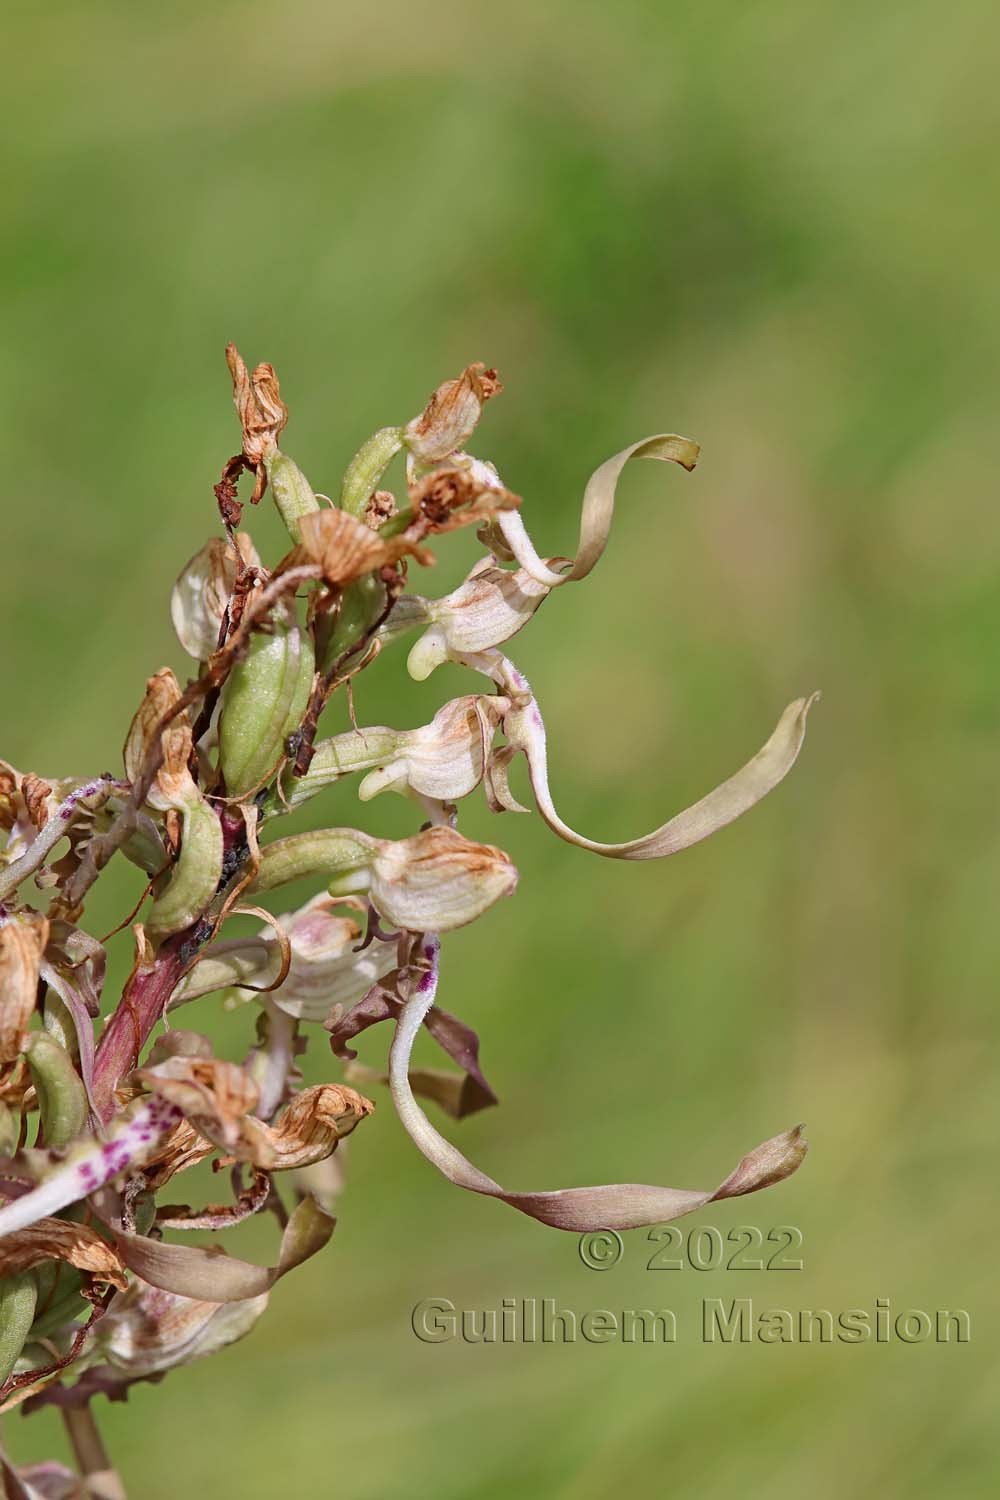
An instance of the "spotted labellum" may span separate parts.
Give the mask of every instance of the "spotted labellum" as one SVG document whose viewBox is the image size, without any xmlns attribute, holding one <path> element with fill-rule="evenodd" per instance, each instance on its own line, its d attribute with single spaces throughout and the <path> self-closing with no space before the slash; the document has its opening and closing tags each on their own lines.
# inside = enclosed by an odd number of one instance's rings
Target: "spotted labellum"
<svg viewBox="0 0 1000 1500">
<path fill-rule="evenodd" d="M 0 1411 L 58 1405 L 66 1420 L 81 1476 L 51 1465 L 19 1474 L 0 1450 L 7 1493 L 121 1495 L 89 1406 L 243 1338 L 265 1312 L 271 1287 L 329 1241 L 341 1172 L 333 1154 L 375 1106 L 357 1087 L 382 1089 L 421 1154 L 451 1182 L 561 1230 L 623 1229 L 665 1221 L 719 1199 L 756 1191 L 793 1174 L 807 1150 L 798 1127 L 756 1146 L 714 1190 L 621 1184 L 539 1191 L 509 1190 L 467 1159 L 428 1116 L 424 1102 L 456 1120 L 498 1102 L 481 1070 L 476 1032 L 437 1004 L 443 939 L 515 893 L 519 875 L 507 853 L 459 831 L 461 803 L 481 795 L 492 812 L 524 811 L 510 790 L 511 765 L 523 756 L 533 807 L 562 840 L 609 859 L 652 860 L 682 851 L 741 816 L 782 780 L 799 754 L 812 697 L 792 701 L 762 748 L 720 786 L 641 837 L 603 844 L 569 827 L 553 801 L 541 705 L 507 650 L 550 596 L 589 577 L 607 544 L 621 472 L 640 458 L 693 469 L 699 447 L 679 435 L 657 435 L 628 446 L 594 471 L 583 494 L 579 540 L 572 557 L 540 557 L 531 539 L 520 498 L 468 447 L 501 381 L 481 363 L 439 386 L 416 418 L 380 429 L 359 449 L 329 501 L 280 447 L 289 415 L 271 365 L 247 366 L 233 345 L 227 351 L 242 444 L 215 487 L 220 525 L 177 577 L 168 605 L 187 670 L 163 667 L 137 686 L 120 769 L 92 777 L 0 769 Z M 425 723 L 358 724 L 358 678 L 402 641 L 411 678 L 424 683 L 446 662 L 469 673 L 462 696 L 429 702 Z M 135 960 L 120 995 L 106 993 L 104 946 L 86 924 L 89 895 L 110 862 L 126 859 L 141 872 L 142 900 L 130 915 Z M 392 791 L 412 809 L 412 832 L 394 840 L 362 826 L 295 827 L 300 807 L 321 808 L 335 782 L 357 787 L 359 825 L 370 801 Z M 434 559 L 434 538 L 471 526 L 485 550 L 466 578 L 437 598 L 412 583 Z M 186 1018 L 209 995 L 254 1021 L 242 1060 L 222 1059 Z M 252 475 L 252 506 L 270 490 L 289 537 L 285 555 L 265 564 L 246 529 L 242 473 Z M 271 1265 L 254 1264 L 205 1241 L 257 1214 L 275 1219 L 279 1239 Z M 361 1066 L 351 1042 L 383 1021 L 391 1037 L 383 1067 Z M 337 1078 L 305 1087 L 298 1059 L 319 1038 Z M 221 1177 L 214 1203 L 180 1187 L 185 1172 L 207 1162 Z M 425 1027 L 444 1054 L 444 1068 L 411 1067 L 413 1042 Z M 304 904 L 286 912 L 259 904 L 301 879 L 313 888 Z M 350 709 L 334 734 L 321 727 L 332 699 Z M 399 494 L 385 483 L 399 459 Z"/>
</svg>

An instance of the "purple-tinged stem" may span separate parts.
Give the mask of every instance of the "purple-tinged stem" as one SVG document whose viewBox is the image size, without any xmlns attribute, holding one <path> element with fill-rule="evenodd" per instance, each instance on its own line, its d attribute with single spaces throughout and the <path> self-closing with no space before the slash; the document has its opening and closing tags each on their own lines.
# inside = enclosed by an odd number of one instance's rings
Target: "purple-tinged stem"
<svg viewBox="0 0 1000 1500">
<path fill-rule="evenodd" d="M 171 994 L 178 983 L 191 956 L 191 944 L 199 945 L 194 926 L 167 939 L 157 953 L 151 968 L 135 973 L 127 984 L 99 1039 L 95 1057 L 92 1091 L 93 1106 L 104 1124 L 114 1115 L 114 1093 L 121 1079 L 136 1066 L 146 1042 L 165 1010 Z"/>
<path fill-rule="evenodd" d="M 213 936 L 213 924 L 203 917 L 192 926 L 167 938 L 160 946 L 150 968 L 136 972 L 127 983 L 117 1007 L 110 1017 L 98 1042 L 95 1059 L 92 1094 L 94 1106 L 104 1124 L 114 1114 L 114 1093 L 121 1079 L 137 1065 L 143 1049 L 154 1028 L 165 1012 L 170 997 L 198 949 Z M 223 879 L 229 879 L 239 867 L 246 852 L 246 825 L 241 815 L 223 807 L 220 814 L 223 832 Z"/>
</svg>

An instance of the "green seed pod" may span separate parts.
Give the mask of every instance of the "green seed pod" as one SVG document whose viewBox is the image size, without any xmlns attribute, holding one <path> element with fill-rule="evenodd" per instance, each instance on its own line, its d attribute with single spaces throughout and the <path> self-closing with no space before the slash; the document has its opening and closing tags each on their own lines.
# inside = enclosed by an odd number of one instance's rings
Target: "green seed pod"
<svg viewBox="0 0 1000 1500">
<path fill-rule="evenodd" d="M 146 925 L 151 936 L 161 938 L 190 926 L 206 909 L 215 894 L 222 874 L 223 838 L 221 825 L 210 804 L 198 793 L 183 808 L 181 851 L 166 887 L 156 898 Z"/>
<path fill-rule="evenodd" d="M 21 1274 L 0 1280 L 0 1383 L 6 1380 L 13 1370 L 24 1346 L 33 1322 L 37 1298 L 37 1288 L 34 1278 L 29 1271 Z"/>
<path fill-rule="evenodd" d="M 297 543 L 301 540 L 299 523 L 302 516 L 319 509 L 319 503 L 307 479 L 295 462 L 278 449 L 264 460 L 277 508 L 293 540 Z"/>
<path fill-rule="evenodd" d="M 386 427 L 376 432 L 357 452 L 344 475 L 340 500 L 341 507 L 356 516 L 361 516 L 370 497 L 391 460 L 403 445 L 402 429 L 397 427 Z"/>
<path fill-rule="evenodd" d="M 305 876 L 320 875 L 328 879 L 332 876 L 343 876 L 357 881 L 352 890 L 364 891 L 368 880 L 367 870 L 379 841 L 363 831 L 351 829 L 329 829 L 312 831 L 280 839 L 263 848 L 257 874 L 248 888 L 248 892 L 264 892 Z"/>
<path fill-rule="evenodd" d="M 68 1052 L 54 1037 L 43 1031 L 32 1033 L 24 1049 L 37 1096 L 44 1142 L 48 1149 L 65 1149 L 83 1130 L 88 1116 L 88 1103 L 85 1089 Z"/>
<path fill-rule="evenodd" d="M 30 1272 L 37 1286 L 37 1306 L 40 1310 L 31 1327 L 31 1337 L 33 1341 L 56 1335 L 78 1316 L 87 1306 L 82 1300 L 82 1291 L 86 1281 L 83 1274 L 64 1261 L 45 1261 Z"/>
<path fill-rule="evenodd" d="M 315 667 L 312 642 L 292 614 L 275 622 L 272 633 L 254 635 L 247 657 L 235 667 L 224 688 L 219 729 L 220 763 L 229 796 L 239 799 L 249 796 L 270 779 L 283 757 L 286 738 L 299 726 L 309 700 Z"/>
<path fill-rule="evenodd" d="M 322 653 L 324 670 L 355 646 L 363 641 L 386 605 L 386 587 L 375 573 L 368 573 L 349 585 L 343 594 L 335 624 Z"/>
<path fill-rule="evenodd" d="M 46 1033 L 75 1060 L 78 1058 L 79 1046 L 74 1022 L 71 1013 L 62 998 L 50 986 L 46 993 L 43 1012 L 43 1020 Z"/>
</svg>

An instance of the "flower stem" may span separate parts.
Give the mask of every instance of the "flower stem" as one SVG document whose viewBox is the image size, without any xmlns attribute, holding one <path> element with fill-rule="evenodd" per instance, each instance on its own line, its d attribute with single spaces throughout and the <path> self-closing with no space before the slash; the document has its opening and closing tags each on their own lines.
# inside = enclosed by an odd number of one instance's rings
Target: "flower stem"
<svg viewBox="0 0 1000 1500">
<path fill-rule="evenodd" d="M 86 1483 L 86 1493 L 96 1500 L 126 1500 L 126 1493 L 120 1477 L 112 1467 L 88 1402 L 84 1405 L 62 1408 L 62 1415 L 79 1470 Z"/>
<path fill-rule="evenodd" d="M 193 941 L 193 929 L 173 935 L 161 946 L 151 968 L 135 973 L 126 986 L 119 1003 L 101 1034 L 96 1051 L 92 1095 L 95 1107 L 105 1124 L 114 1112 L 114 1092 L 121 1078 L 137 1064 L 143 1047 L 161 1016 L 190 956 L 188 945 Z"/>
<path fill-rule="evenodd" d="M 105 1124 L 114 1112 L 114 1092 L 121 1078 L 138 1063 L 144 1045 L 164 1013 L 172 993 L 197 951 L 212 935 L 212 922 L 202 919 L 185 930 L 173 934 L 161 944 L 150 969 L 136 971 L 129 980 L 101 1035 L 96 1049 L 92 1093 L 95 1108 Z M 224 809 L 220 816 L 223 836 L 223 880 L 237 868 L 246 849 L 246 826 L 242 818 Z"/>
</svg>

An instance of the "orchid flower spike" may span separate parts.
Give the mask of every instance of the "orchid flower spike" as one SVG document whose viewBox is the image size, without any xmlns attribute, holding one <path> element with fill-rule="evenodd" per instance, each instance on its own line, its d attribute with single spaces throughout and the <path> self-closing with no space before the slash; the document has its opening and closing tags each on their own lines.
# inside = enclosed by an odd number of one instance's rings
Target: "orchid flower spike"
<svg viewBox="0 0 1000 1500">
<path fill-rule="evenodd" d="M 241 442 L 215 487 L 222 527 L 184 566 L 170 596 L 170 617 L 193 674 L 183 687 L 169 666 L 152 673 L 124 741 L 124 775 L 45 775 L 0 764 L 0 1409 L 113 1396 L 246 1336 L 266 1310 L 271 1287 L 328 1244 L 343 1168 L 342 1142 L 374 1109 L 359 1086 L 383 1087 L 417 1149 L 457 1187 L 496 1199 L 546 1225 L 574 1231 L 647 1225 L 780 1182 L 798 1169 L 807 1149 L 798 1125 L 755 1147 L 714 1190 L 623 1184 L 545 1191 L 511 1191 L 475 1165 L 437 1130 L 418 1097 L 456 1120 L 499 1102 L 482 1071 L 477 1032 L 437 1004 L 442 938 L 484 918 L 486 953 L 505 941 L 502 919 L 489 915 L 518 887 L 519 873 L 503 849 L 469 837 L 456 826 L 479 787 L 492 812 L 519 810 L 508 776 L 521 756 L 541 819 L 564 841 L 614 860 L 653 860 L 681 851 L 738 818 L 778 785 L 797 759 L 814 695 L 790 702 L 761 750 L 716 789 L 645 836 L 605 845 L 576 832 L 560 816 L 551 791 L 546 728 L 530 682 L 504 653 L 552 592 L 589 577 L 607 545 L 621 476 L 633 459 L 695 467 L 698 444 L 666 433 L 629 445 L 597 468 L 583 490 L 579 538 L 572 556 L 541 557 L 525 524 L 531 509 L 469 445 L 501 380 L 480 361 L 438 386 L 418 416 L 379 427 L 321 494 L 281 446 L 289 415 L 272 365 L 248 366 L 233 344 L 226 349 Z M 447 663 L 485 678 L 448 702 L 429 704 L 406 729 L 358 722 L 363 674 L 412 633 L 406 668 L 418 684 Z M 132 925 L 135 961 L 119 993 L 107 994 L 105 950 L 86 909 L 93 887 L 119 853 L 141 868 L 148 882 L 118 926 Z M 194 1230 L 219 1234 L 267 1210 L 284 1227 L 269 1265 L 163 1238 Z M 463 580 L 437 597 L 414 591 L 410 580 L 457 528 L 473 528 L 485 551 Z M 240 1059 L 217 1057 L 207 1036 L 172 1024 L 215 996 L 253 1024 Z M 385 790 L 405 796 L 403 837 L 339 823 L 327 809 L 350 779 L 363 807 Z M 253 474 L 252 504 L 269 490 L 288 536 L 283 555 L 264 561 L 241 523 L 239 480 Z M 305 1085 L 299 1058 L 318 1039 L 341 1075 Z M 197 1189 L 177 1201 L 186 1172 L 209 1162 L 223 1187 L 208 1204 Z M 447 1057 L 447 1068 L 412 1066 L 413 1043 L 423 1028 Z M 351 1044 L 385 1022 L 389 1056 L 361 1061 Z M 255 903 L 296 881 L 308 883 L 280 916 Z M 274 825 L 310 803 L 313 826 L 275 835 Z M 20 1493 L 30 1487 L 0 1451 L 0 1469 Z M 61 1494 L 97 1487 L 51 1471 Z M 344 703 L 341 723 L 325 727 L 328 705 Z"/>
</svg>

